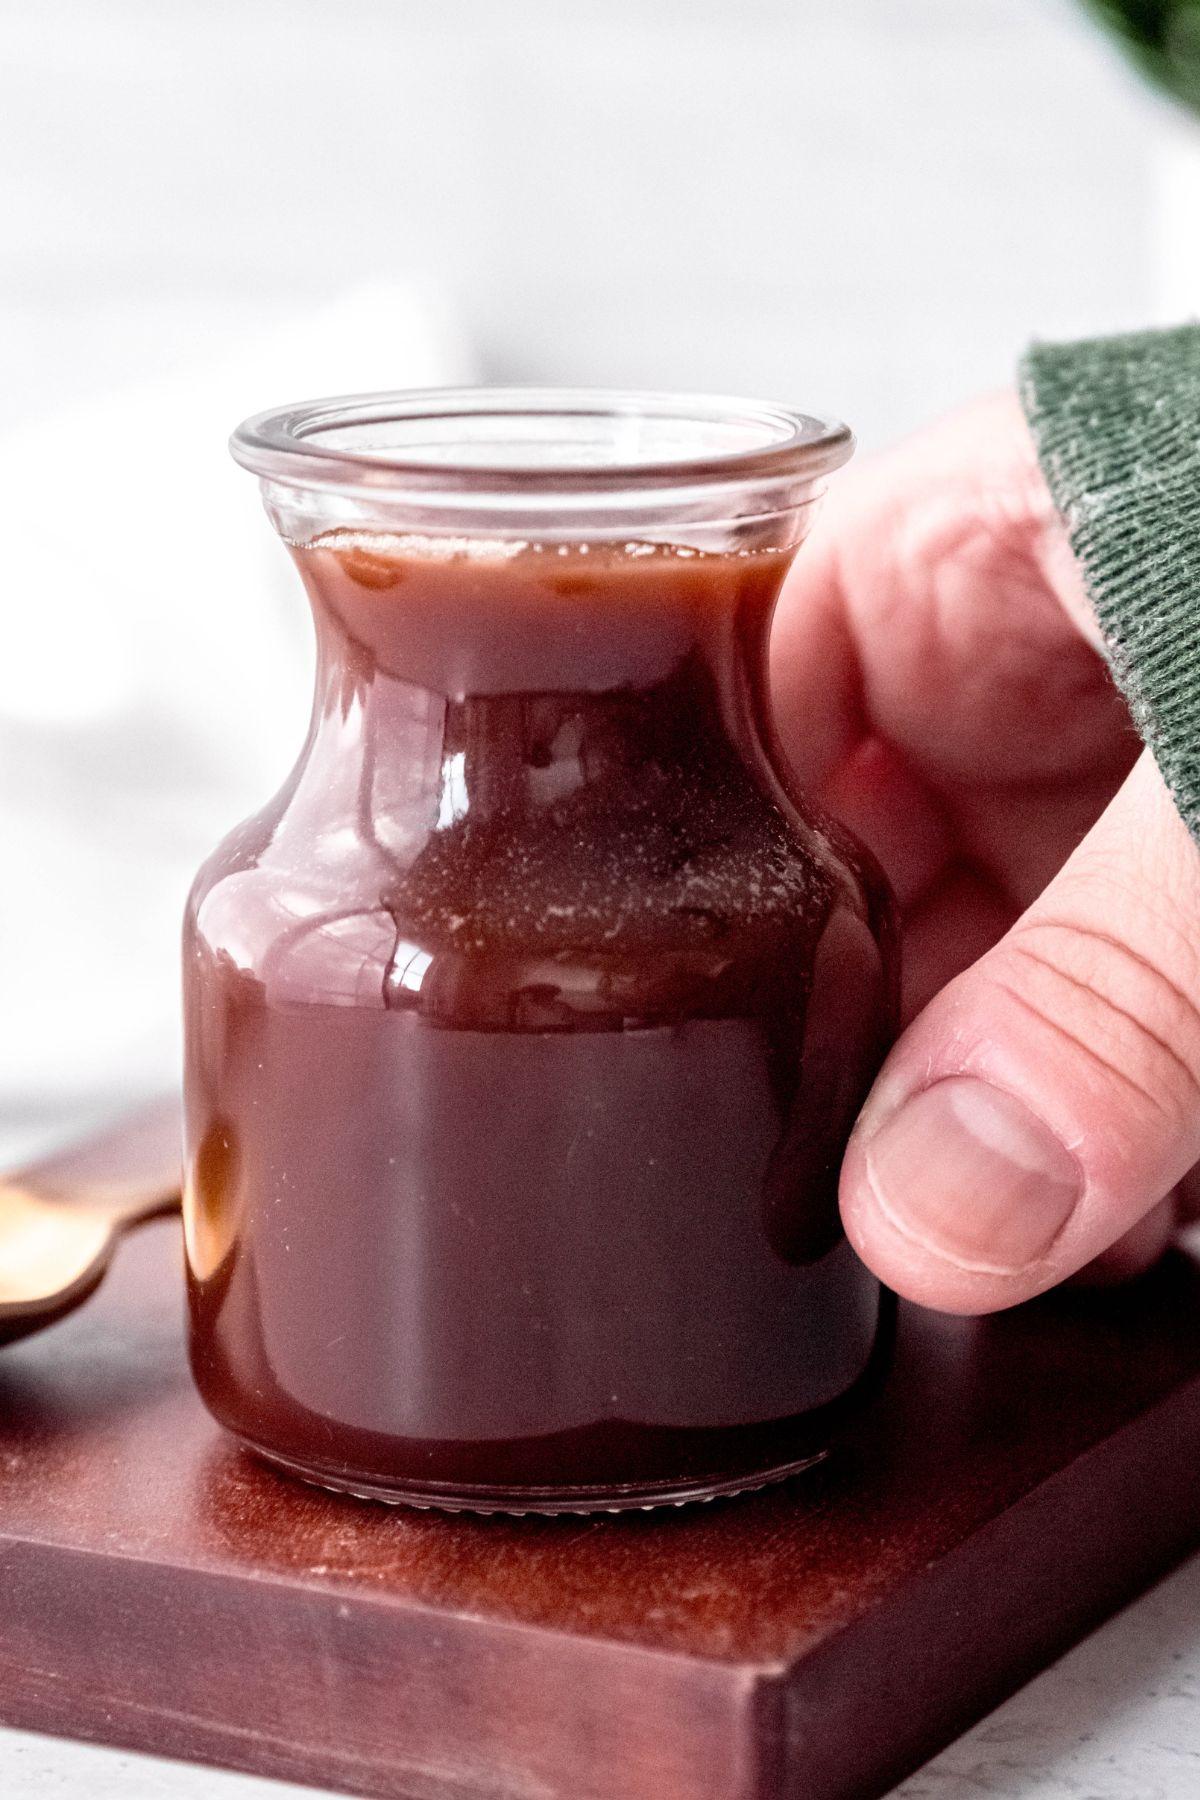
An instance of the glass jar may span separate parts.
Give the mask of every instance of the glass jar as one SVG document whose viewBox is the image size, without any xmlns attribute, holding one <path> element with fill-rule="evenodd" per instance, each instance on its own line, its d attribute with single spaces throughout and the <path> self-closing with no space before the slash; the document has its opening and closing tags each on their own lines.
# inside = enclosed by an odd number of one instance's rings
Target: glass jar
<svg viewBox="0 0 1200 1800">
<path fill-rule="evenodd" d="M 187 1236 L 193 1374 L 212 1413 L 255 1452 L 308 1480 L 369 1497 L 476 1510 L 586 1511 L 706 1498 L 788 1475 L 819 1455 L 879 1363 L 882 1296 L 840 1232 L 836 1176 L 847 1133 L 895 1025 L 895 936 L 890 898 L 871 859 L 797 792 L 780 757 L 767 710 L 766 652 L 772 608 L 825 476 L 851 453 L 845 427 L 754 403 L 629 393 L 469 390 L 385 395 L 282 410 L 245 423 L 232 439 L 297 565 L 317 624 L 316 698 L 308 738 L 283 791 L 227 837 L 197 876 L 185 920 Z"/>
</svg>

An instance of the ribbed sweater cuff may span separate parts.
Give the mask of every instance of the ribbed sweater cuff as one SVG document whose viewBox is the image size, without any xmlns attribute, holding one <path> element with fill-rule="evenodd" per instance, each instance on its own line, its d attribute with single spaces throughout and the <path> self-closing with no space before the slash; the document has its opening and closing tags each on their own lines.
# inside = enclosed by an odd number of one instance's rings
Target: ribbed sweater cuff
<svg viewBox="0 0 1200 1800">
<path fill-rule="evenodd" d="M 1031 348 L 1022 363 L 1021 396 L 1053 498 L 1062 513 L 1104 635 L 1112 672 L 1191 832 L 1200 840 L 1200 324 L 1175 329 Z"/>
</svg>

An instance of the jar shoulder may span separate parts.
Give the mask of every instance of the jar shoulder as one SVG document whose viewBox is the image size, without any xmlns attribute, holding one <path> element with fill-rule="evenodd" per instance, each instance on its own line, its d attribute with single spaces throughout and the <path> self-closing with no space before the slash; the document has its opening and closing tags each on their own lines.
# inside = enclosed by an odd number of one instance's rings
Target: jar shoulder
<svg viewBox="0 0 1200 1800">
<path fill-rule="evenodd" d="M 744 1015 L 801 1003 L 834 943 L 841 981 L 885 983 L 892 952 L 869 870 L 839 856 L 814 868 L 811 849 L 789 834 L 784 859 L 732 868 L 727 855 L 656 873 L 624 864 L 550 877 L 546 870 L 523 886 L 484 865 L 457 871 L 452 852 L 435 876 L 428 868 L 408 881 L 394 866 L 361 862 L 348 872 L 272 858 L 258 821 L 232 832 L 200 871 L 189 901 L 185 949 L 190 993 L 199 992 L 216 965 L 240 971 L 273 1003 L 390 1007 L 479 1028 L 552 1029 L 652 1023 L 699 1015 Z"/>
</svg>

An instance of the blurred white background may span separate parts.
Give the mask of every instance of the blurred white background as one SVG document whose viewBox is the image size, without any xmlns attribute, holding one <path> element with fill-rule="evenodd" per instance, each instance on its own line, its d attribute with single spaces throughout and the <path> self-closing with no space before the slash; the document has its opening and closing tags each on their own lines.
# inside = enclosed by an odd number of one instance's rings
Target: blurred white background
<svg viewBox="0 0 1200 1800">
<path fill-rule="evenodd" d="M 462 323 L 486 377 L 721 386 L 842 410 L 871 443 L 976 388 L 1004 380 L 1031 329 L 1051 336 L 1140 323 L 1173 301 L 1158 204 L 1168 112 L 1146 95 L 1069 0 L 521 0 L 8 0 L 0 11 L 1 364 L 9 418 L 63 396 L 186 364 L 212 344 L 368 277 L 414 277 Z"/>
<path fill-rule="evenodd" d="M 1007 381 L 1026 339 L 1105 331 L 1181 316 L 1200 304 L 1195 129 L 1148 95 L 1067 0 L 433 0 L 0 0 L 0 480 L 7 530 L 0 671 L 0 986 L 7 1028 L 0 1054 L 0 1153 L 18 1154 L 51 1128 L 173 1076 L 176 924 L 189 871 L 228 825 L 267 796 L 299 744 L 307 676 L 304 609 L 244 476 L 226 464 L 224 431 L 257 407 L 332 389 L 470 377 L 736 389 L 845 414 L 871 447 L 978 389 Z"/>
</svg>

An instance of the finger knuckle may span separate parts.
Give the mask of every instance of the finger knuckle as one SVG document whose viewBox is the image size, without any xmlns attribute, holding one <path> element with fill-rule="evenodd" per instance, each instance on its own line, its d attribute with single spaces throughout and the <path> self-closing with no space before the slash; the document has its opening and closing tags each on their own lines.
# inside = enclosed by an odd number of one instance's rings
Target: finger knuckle
<svg viewBox="0 0 1200 1800">
<path fill-rule="evenodd" d="M 1072 1037 L 1076 1049 L 1173 1126 L 1200 1121 L 1200 983 L 1193 955 L 1175 961 L 1160 955 L 1161 945 L 1136 943 L 1089 922 L 1046 915 L 1021 921 L 1004 944 L 1021 998 L 1039 1011 L 1048 1028 Z"/>
</svg>

